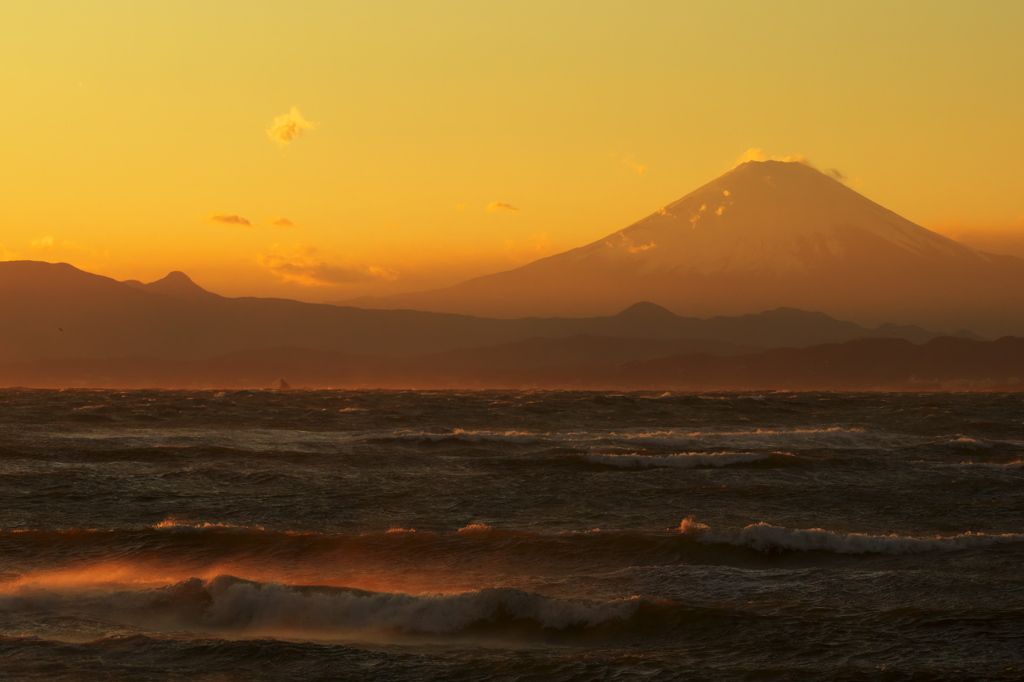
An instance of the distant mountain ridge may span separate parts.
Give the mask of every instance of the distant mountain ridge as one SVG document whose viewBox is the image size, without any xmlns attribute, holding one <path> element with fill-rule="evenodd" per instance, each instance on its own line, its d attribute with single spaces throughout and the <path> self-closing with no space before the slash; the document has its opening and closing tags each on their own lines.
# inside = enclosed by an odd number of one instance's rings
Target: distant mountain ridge
<svg viewBox="0 0 1024 682">
<path fill-rule="evenodd" d="M 919 345 L 900 339 L 864 339 L 800 348 L 781 348 L 729 356 L 692 353 L 620 364 L 592 363 L 505 365 L 479 354 L 467 357 L 454 353 L 440 363 L 436 357 L 385 358 L 299 348 L 279 348 L 238 352 L 203 360 L 172 360 L 136 357 L 112 359 L 0 362 L 0 386 L 120 388 L 280 388 L 283 376 L 293 388 L 471 389 L 478 388 L 603 390 L 760 391 L 909 391 L 972 390 L 1024 391 L 1024 338 L 1007 337 L 994 341 L 940 337 Z M 101 419 L 103 415 L 87 414 L 83 419 Z"/>
<path fill-rule="evenodd" d="M 783 306 L 816 311 L 865 324 L 913 324 L 942 329 L 968 328 L 990 336 L 1024 332 L 1024 260 L 981 252 L 910 222 L 815 169 L 798 162 L 752 161 L 741 165 L 691 193 L 631 225 L 593 243 L 529 263 L 513 270 L 480 277 L 444 289 L 348 301 L 364 307 L 400 308 L 508 317 L 535 315 L 604 316 L 639 300 L 651 301 L 680 314 L 693 316 L 734 315 Z"/>
<path fill-rule="evenodd" d="M 896 336 L 920 342 L 938 335 L 917 327 L 887 327 L 873 330 L 816 313 L 785 309 L 737 317 L 683 318 L 649 302 L 633 305 L 615 315 L 592 318 L 544 318 L 498 319 L 414 311 L 369 310 L 280 299 L 226 298 L 202 290 L 182 274 L 149 284 L 125 283 L 79 270 L 69 265 L 24 261 L 0 262 L 0 314 L 5 323 L 0 329 L 0 361 L 72 358 L 116 358 L 134 356 L 170 359 L 202 359 L 240 351 L 286 347 L 297 347 L 359 355 L 406 357 L 519 342 L 532 338 L 605 337 L 657 340 L 703 340 L 748 348 L 808 345 L 877 336 Z"/>
<path fill-rule="evenodd" d="M 196 284 L 184 273 L 180 271 L 172 271 L 162 279 L 148 283 L 143 283 L 137 280 L 125 280 L 123 283 L 139 290 L 186 299 L 217 297 L 218 295 L 208 291 Z"/>
</svg>

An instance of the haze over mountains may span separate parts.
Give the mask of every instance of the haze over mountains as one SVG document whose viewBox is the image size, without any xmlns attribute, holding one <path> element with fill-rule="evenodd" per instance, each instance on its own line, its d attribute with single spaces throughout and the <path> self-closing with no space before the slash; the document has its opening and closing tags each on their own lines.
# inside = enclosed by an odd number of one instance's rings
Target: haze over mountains
<svg viewBox="0 0 1024 682">
<path fill-rule="evenodd" d="M 153 283 L 120 282 L 61 264 L 14 260 L 0 265 L 0 385 L 123 387 L 267 387 L 286 375 L 294 384 L 315 387 L 631 387 L 739 387 L 789 383 L 773 369 L 783 357 L 798 365 L 809 357 L 818 377 L 803 377 L 805 386 L 827 385 L 831 379 L 851 384 L 841 357 L 848 352 L 863 366 L 865 340 L 894 341 L 897 345 L 869 346 L 898 356 L 897 367 L 921 366 L 910 357 L 944 338 L 921 327 L 886 325 L 871 329 L 816 313 L 786 308 L 735 317 L 684 318 L 650 302 L 639 302 L 616 314 L 604 317 L 495 319 L 415 311 L 367 310 L 278 299 L 226 298 L 204 290 L 179 271 Z M 927 382 L 897 373 L 880 386 L 934 387 L 951 378 L 1002 383 L 1016 381 L 1016 363 L 1004 367 L 952 365 L 935 372 L 931 363 Z M 1007 349 L 964 332 L 968 350 L 987 359 L 1005 358 Z M 825 364 L 813 360 L 829 347 Z"/>
<path fill-rule="evenodd" d="M 765 347 L 801 346 L 869 337 L 898 337 L 921 343 L 938 335 L 922 328 L 887 325 L 872 330 L 818 313 L 781 309 L 739 317 L 683 318 L 651 303 L 638 303 L 607 317 L 498 319 L 403 310 L 369 310 L 281 299 L 225 298 L 204 290 L 178 271 L 154 283 L 122 282 L 79 270 L 69 265 L 26 261 L 0 262 L 0 358 L 12 361 L 141 356 L 166 359 L 202 359 L 233 352 L 288 347 L 387 357 L 408 357 L 520 342 L 535 338 L 564 339 L 575 337 L 572 350 L 586 358 L 603 352 L 620 362 L 649 357 L 658 340 L 672 340 L 662 348 L 676 352 L 742 352 Z M 604 338 L 635 339 L 635 344 L 611 343 Z"/>
<path fill-rule="evenodd" d="M 708 388 L 938 387 L 961 380 L 973 385 L 1018 385 L 1023 372 L 1021 339 L 984 340 L 1024 330 L 1024 260 L 984 253 L 914 225 L 803 163 L 748 162 L 662 210 L 602 240 L 513 270 L 480 278 L 447 289 L 373 301 L 377 310 L 279 299 L 227 298 L 205 290 L 180 271 L 154 282 L 118 281 L 59 263 L 0 261 L 0 385 L 62 386 L 263 386 L 286 373 L 296 385 L 372 387 L 646 387 Z M 500 313 L 499 317 L 475 316 L 465 312 Z M 868 326 L 836 318 L 872 320 Z M 424 310 L 388 309 L 399 304 Z"/>
<path fill-rule="evenodd" d="M 872 326 L 888 322 L 950 330 L 964 328 L 987 335 L 1024 334 L 1024 260 L 982 252 L 916 225 L 864 197 L 838 181 L 800 162 L 752 161 L 740 165 L 715 180 L 645 218 L 601 240 L 505 272 L 484 276 L 441 290 L 351 301 L 363 307 L 399 308 L 498 316 L 610 315 L 637 301 L 650 301 L 685 316 L 735 315 L 784 307 L 819 311 Z"/>
</svg>

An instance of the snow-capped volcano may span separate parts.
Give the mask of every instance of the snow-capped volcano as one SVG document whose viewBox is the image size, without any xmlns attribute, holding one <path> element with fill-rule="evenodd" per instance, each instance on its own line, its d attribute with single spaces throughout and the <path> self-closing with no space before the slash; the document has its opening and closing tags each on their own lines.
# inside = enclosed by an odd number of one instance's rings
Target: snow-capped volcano
<svg viewBox="0 0 1024 682">
<path fill-rule="evenodd" d="M 1024 260 L 981 252 L 912 223 L 802 162 L 752 161 L 740 165 L 697 190 L 601 240 L 511 270 L 470 280 L 446 289 L 360 301 L 356 305 L 505 316 L 609 314 L 639 300 L 656 302 L 679 314 L 702 316 L 742 314 L 789 306 L 875 324 L 886 322 L 924 324 L 952 330 L 961 327 L 992 333 L 1024 333 Z"/>
<path fill-rule="evenodd" d="M 576 254 L 576 258 L 636 261 L 648 272 L 666 270 L 705 275 L 729 273 L 762 274 L 810 273 L 832 260 L 853 257 L 866 240 L 872 248 L 885 247 L 905 252 L 906 257 L 934 261 L 965 259 L 974 262 L 988 262 L 988 256 L 915 224 L 869 200 L 834 179 L 800 162 L 752 161 L 743 164 L 692 193 L 603 240 L 563 255 Z"/>
</svg>

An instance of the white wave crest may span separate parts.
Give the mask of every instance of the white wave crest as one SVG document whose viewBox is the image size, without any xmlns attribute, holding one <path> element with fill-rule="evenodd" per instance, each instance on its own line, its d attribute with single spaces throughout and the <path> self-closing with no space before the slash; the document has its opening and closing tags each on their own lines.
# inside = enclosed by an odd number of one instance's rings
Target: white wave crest
<svg viewBox="0 0 1024 682">
<path fill-rule="evenodd" d="M 215 522 L 191 523 L 185 521 L 181 521 L 173 517 L 170 517 L 150 527 L 152 530 L 164 530 L 182 532 L 215 530 L 229 532 L 237 532 L 244 533 L 256 531 L 266 531 L 265 527 L 259 525 L 245 526 L 226 524 Z"/>
<path fill-rule="evenodd" d="M 582 454 L 576 456 L 587 462 L 627 469 L 641 469 L 670 467 L 687 469 L 699 467 L 722 467 L 731 465 L 764 461 L 776 457 L 794 457 L 789 453 L 744 453 L 725 452 L 721 453 L 689 453 L 659 456 L 653 456 L 634 454 Z"/>
<path fill-rule="evenodd" d="M 971 461 L 965 462 L 961 462 L 958 466 L 969 467 L 975 467 L 990 468 L 1000 470 L 1024 468 L 1024 460 L 1018 460 L 1016 461 L 1003 463 L 981 462 L 975 462 Z"/>
<path fill-rule="evenodd" d="M 885 554 L 907 554 L 974 549 L 1024 542 L 1024 534 L 1014 533 L 1001 534 L 967 533 L 949 536 L 917 537 L 896 535 L 872 535 L 859 533 L 843 534 L 818 528 L 806 529 L 794 529 L 763 523 L 749 525 L 735 533 L 722 533 L 713 531 L 704 524 L 699 524 L 688 518 L 680 525 L 680 532 L 695 536 L 699 542 L 706 544 L 724 544 L 749 547 L 763 552 L 780 551 L 824 551 L 842 554 L 880 553 Z"/>
<path fill-rule="evenodd" d="M 685 431 L 679 430 L 614 432 L 591 438 L 600 442 L 639 444 L 648 447 L 691 449 L 714 447 L 727 448 L 731 450 L 819 448 L 823 447 L 847 449 L 889 449 L 918 443 L 920 439 L 905 435 L 870 431 L 857 427 L 849 428 L 836 426 L 823 428 L 771 429 L 760 429 L 737 431 Z"/>
<path fill-rule="evenodd" d="M 991 449 L 994 445 L 992 442 L 985 441 L 963 436 L 948 440 L 948 445 L 956 449 L 971 450 Z"/>
</svg>

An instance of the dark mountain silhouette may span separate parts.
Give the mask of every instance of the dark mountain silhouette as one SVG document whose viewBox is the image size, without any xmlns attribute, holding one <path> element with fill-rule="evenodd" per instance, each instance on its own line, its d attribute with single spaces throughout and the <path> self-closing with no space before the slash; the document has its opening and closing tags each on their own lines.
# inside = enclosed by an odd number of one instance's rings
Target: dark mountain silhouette
<svg viewBox="0 0 1024 682">
<path fill-rule="evenodd" d="M 940 336 L 918 346 L 903 339 L 861 339 L 840 344 L 826 344 L 803 348 L 778 348 L 755 354 L 731 357 L 691 355 L 627 364 L 617 369 L 619 385 L 646 386 L 666 386 L 690 390 L 738 390 L 761 389 L 786 390 L 937 390 L 995 388 L 1005 390 L 1024 390 L 1024 338 L 1005 337 L 993 342 Z"/>
<path fill-rule="evenodd" d="M 0 359 L 8 361 L 69 358 L 119 358 L 133 356 L 173 359 L 202 359 L 240 351 L 284 347 L 296 347 L 349 354 L 401 357 L 512 343 L 539 337 L 557 339 L 578 336 L 642 339 L 699 339 L 748 347 L 802 346 L 876 336 L 895 336 L 921 342 L 937 335 L 922 329 L 890 327 L 872 330 L 820 314 L 787 309 L 737 317 L 717 317 L 706 320 L 679 317 L 653 304 L 641 303 L 608 317 L 496 319 L 413 311 L 368 310 L 279 299 L 227 298 L 205 292 L 182 275 L 145 285 L 124 283 L 78 270 L 70 265 L 23 261 L 0 262 Z M 576 340 L 574 349 L 559 353 L 599 353 L 600 340 Z M 620 357 L 620 362 L 649 357 L 650 347 L 639 354 L 638 346 Z"/>
<path fill-rule="evenodd" d="M 941 336 L 918 346 L 904 339 L 865 339 L 800 348 L 782 348 L 732 356 L 690 354 L 623 364 L 599 363 L 511 366 L 493 362 L 480 362 L 482 356 L 453 354 L 440 363 L 435 355 L 412 358 L 380 358 L 298 348 L 281 348 L 234 353 L 205 360 L 173 360 L 138 358 L 40 361 L 0 363 L 0 385 L 37 387 L 150 388 L 263 388 L 291 386 L 310 388 L 505 388 L 721 391 L 728 390 L 1007 390 L 1024 391 L 1024 338 L 1006 337 L 993 342 Z M 282 386 L 280 375 L 290 377 Z M 551 357 L 537 358 L 546 363 Z"/>
<path fill-rule="evenodd" d="M 966 328 L 991 336 L 1024 332 L 1024 259 L 985 253 L 927 230 L 874 203 L 834 179 L 800 162 L 747 162 L 679 200 L 602 240 L 504 272 L 481 277 L 441 290 L 351 301 L 364 307 L 401 308 L 509 317 L 529 315 L 607 315 L 639 300 L 651 301 L 686 316 L 734 315 L 786 306 L 817 311 L 871 325 L 884 323 L 915 324 L 947 330 Z"/>
<path fill-rule="evenodd" d="M 218 296 L 204 289 L 192 281 L 185 273 L 178 271 L 173 271 L 161 279 L 150 283 L 143 283 L 137 280 L 127 280 L 123 283 L 140 290 L 185 299 L 207 298 Z"/>
<path fill-rule="evenodd" d="M 595 336 L 583 334 L 564 338 L 537 337 L 489 347 L 457 350 L 417 357 L 416 361 L 442 368 L 462 369 L 467 368 L 516 369 L 577 366 L 612 365 L 679 355 L 700 353 L 732 356 L 763 349 L 721 341 L 704 339 L 650 339 Z"/>
</svg>

